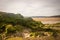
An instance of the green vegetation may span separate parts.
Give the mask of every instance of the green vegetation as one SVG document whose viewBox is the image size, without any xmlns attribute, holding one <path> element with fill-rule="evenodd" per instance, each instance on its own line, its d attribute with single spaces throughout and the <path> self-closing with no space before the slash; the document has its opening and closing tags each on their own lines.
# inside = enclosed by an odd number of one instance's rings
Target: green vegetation
<svg viewBox="0 0 60 40">
<path fill-rule="evenodd" d="M 16 14 L 3 12 L 0 12 L 0 40 L 4 40 L 11 37 L 11 36 L 15 37 L 15 36 L 19 37 L 17 36 L 19 35 L 22 37 L 24 36 L 22 35 L 20 35 L 21 34 L 22 34 L 25 29 L 27 29 L 29 31 L 28 29 L 32 30 L 30 31 L 30 35 L 31 37 L 35 37 L 40 36 L 38 37 L 45 36 L 47 35 L 48 36 L 47 34 L 49 34 L 54 37 L 56 37 L 59 32 L 60 35 L 60 30 L 56 30 L 52 28 L 55 27 L 56 27 L 58 24 L 60 28 L 60 23 L 52 24 L 44 24 L 40 22 L 34 21 L 32 18 L 28 17 L 29 18 L 24 17 L 20 14 Z M 19 33 L 18 35 L 17 32 L 18 33 Z M 47 25 L 47 26 L 46 27 L 46 25 Z M 45 34 L 45 32 L 46 32 L 46 33 Z"/>
</svg>

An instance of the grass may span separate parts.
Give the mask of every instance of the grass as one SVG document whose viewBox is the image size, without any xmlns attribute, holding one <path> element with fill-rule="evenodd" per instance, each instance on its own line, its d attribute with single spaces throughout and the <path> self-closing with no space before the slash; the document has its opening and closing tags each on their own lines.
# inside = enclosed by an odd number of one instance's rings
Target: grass
<svg viewBox="0 0 60 40">
<path fill-rule="evenodd" d="M 5 40 L 56 40 L 52 37 L 46 37 L 34 38 L 28 38 L 16 37 L 11 37 L 13 38 L 9 38 Z"/>
<path fill-rule="evenodd" d="M 22 37 L 14 37 L 6 39 L 7 40 L 23 40 Z"/>
</svg>

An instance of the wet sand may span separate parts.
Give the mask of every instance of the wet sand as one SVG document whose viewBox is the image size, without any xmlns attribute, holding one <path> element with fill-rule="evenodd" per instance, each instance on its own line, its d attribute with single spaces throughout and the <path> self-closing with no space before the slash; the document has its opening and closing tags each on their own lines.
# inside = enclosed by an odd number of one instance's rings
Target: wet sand
<svg viewBox="0 0 60 40">
<path fill-rule="evenodd" d="M 44 24 L 51 24 L 56 23 L 60 23 L 60 18 L 31 18 L 36 21 L 40 21 Z"/>
</svg>

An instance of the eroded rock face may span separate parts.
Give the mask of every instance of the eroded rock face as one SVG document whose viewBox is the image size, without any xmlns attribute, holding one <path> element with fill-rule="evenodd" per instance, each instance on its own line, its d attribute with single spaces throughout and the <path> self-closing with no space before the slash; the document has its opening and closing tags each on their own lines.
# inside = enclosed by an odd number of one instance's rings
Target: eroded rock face
<svg viewBox="0 0 60 40">
<path fill-rule="evenodd" d="M 44 35 L 49 36 L 53 35 L 51 34 L 53 33 L 45 32 L 44 31 Z"/>
<path fill-rule="evenodd" d="M 37 34 L 33 33 L 35 34 L 32 34 L 34 37 L 40 38 L 39 37 L 43 36 L 47 37 L 52 36 L 52 33 L 50 32 L 42 32 L 42 33 L 36 36 L 35 35 Z M 25 29 L 22 33 L 23 38 L 28 38 L 33 37 L 31 35 L 31 33 L 30 30 Z"/>
<path fill-rule="evenodd" d="M 30 31 L 32 30 L 28 29 L 24 29 L 26 30 L 23 30 L 22 35 L 25 39 L 26 38 L 30 37 Z"/>
<path fill-rule="evenodd" d="M 26 38 L 30 37 L 30 34 L 28 33 L 22 33 L 25 35 L 22 37 Z"/>
</svg>

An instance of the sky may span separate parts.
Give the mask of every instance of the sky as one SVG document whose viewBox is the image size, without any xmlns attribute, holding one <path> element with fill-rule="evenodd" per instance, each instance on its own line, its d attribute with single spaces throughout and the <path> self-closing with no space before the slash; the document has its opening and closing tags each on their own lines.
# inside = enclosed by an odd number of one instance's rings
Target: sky
<svg viewBox="0 0 60 40">
<path fill-rule="evenodd" d="M 24 16 L 47 16 L 60 15 L 60 0 L 0 0 L 0 11 L 8 12 L 17 14 L 18 13 L 22 14 Z"/>
</svg>

